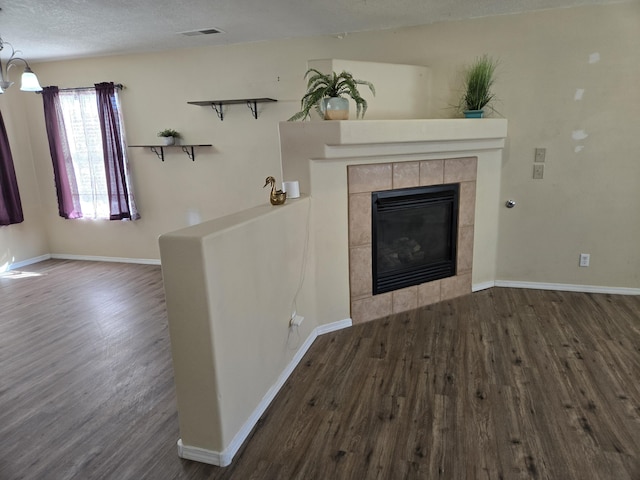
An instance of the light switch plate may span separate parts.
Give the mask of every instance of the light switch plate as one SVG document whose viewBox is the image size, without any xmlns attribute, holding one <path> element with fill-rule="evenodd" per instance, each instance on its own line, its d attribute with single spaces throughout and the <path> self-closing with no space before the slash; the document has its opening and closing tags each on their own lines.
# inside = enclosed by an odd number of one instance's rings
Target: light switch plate
<svg viewBox="0 0 640 480">
<path fill-rule="evenodd" d="M 542 164 L 534 164 L 533 173 L 533 179 L 543 179 L 544 173 L 544 165 Z"/>
</svg>

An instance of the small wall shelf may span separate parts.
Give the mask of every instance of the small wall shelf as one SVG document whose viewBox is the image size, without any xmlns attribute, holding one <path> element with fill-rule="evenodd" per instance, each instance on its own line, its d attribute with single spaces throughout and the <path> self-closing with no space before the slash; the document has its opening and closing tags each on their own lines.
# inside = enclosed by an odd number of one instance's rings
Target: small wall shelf
<svg viewBox="0 0 640 480">
<path fill-rule="evenodd" d="M 257 103 L 264 103 L 277 102 L 277 99 L 267 98 L 252 98 L 250 99 L 217 100 L 199 101 L 195 101 L 187 102 L 188 104 L 202 106 L 211 106 L 211 108 L 215 110 L 220 120 L 224 121 L 223 105 L 241 104 L 246 104 L 255 119 L 258 119 Z"/>
<path fill-rule="evenodd" d="M 211 147 L 211 144 L 192 144 L 188 145 L 129 145 L 129 147 L 136 147 L 149 148 L 152 152 L 156 154 L 158 158 L 164 162 L 164 148 L 174 148 L 176 147 L 181 148 L 184 153 L 193 161 L 195 161 L 195 147 Z"/>
</svg>

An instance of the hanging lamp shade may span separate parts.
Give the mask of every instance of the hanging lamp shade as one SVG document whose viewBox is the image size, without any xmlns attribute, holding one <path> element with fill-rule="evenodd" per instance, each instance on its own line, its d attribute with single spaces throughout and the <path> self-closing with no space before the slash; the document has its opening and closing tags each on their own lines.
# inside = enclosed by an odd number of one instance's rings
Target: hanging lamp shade
<svg viewBox="0 0 640 480">
<path fill-rule="evenodd" d="M 21 79 L 21 91 L 29 91 L 33 92 L 42 91 L 42 88 L 35 73 L 27 66 L 25 69 Z"/>
</svg>

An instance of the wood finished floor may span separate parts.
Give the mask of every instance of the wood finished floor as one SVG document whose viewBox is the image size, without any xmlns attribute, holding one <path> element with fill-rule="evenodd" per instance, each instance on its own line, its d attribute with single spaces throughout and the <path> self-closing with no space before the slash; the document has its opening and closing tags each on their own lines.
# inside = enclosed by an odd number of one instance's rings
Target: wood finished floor
<svg viewBox="0 0 640 480">
<path fill-rule="evenodd" d="M 219 468 L 177 458 L 178 423 L 160 267 L 51 260 L 22 269 L 42 276 L 0 278 L 0 480 L 35 479 L 445 479 L 640 479 L 640 297 L 497 288 L 319 337 L 259 423 L 229 468 Z"/>
</svg>

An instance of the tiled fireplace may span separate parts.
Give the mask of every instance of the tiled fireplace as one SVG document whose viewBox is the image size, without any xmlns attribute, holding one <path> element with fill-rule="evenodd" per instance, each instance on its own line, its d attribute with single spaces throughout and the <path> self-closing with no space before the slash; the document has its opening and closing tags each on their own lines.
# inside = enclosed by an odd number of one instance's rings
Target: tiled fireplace
<svg viewBox="0 0 640 480">
<path fill-rule="evenodd" d="M 440 120 L 394 120 L 314 122 L 281 122 L 280 129 L 283 181 L 299 180 L 301 193 L 311 197 L 309 271 L 305 281 L 314 282 L 316 310 L 321 323 L 351 318 L 355 324 L 463 295 L 495 280 L 496 253 L 502 156 L 507 130 L 507 121 L 503 119 L 444 119 Z M 460 191 L 459 205 L 457 271 L 455 276 L 377 295 L 372 295 L 371 222 L 371 192 L 410 187 L 459 183 Z"/>
<path fill-rule="evenodd" d="M 356 323 L 370 320 L 393 313 L 402 312 L 466 294 L 471 292 L 471 279 L 473 260 L 473 233 L 474 227 L 477 157 L 356 165 L 347 166 L 348 186 L 349 263 L 351 319 Z M 457 183 L 460 187 L 457 250 L 457 272 L 454 276 L 377 295 L 372 295 L 371 196 L 372 192 L 414 187 L 448 184 Z"/>
</svg>

